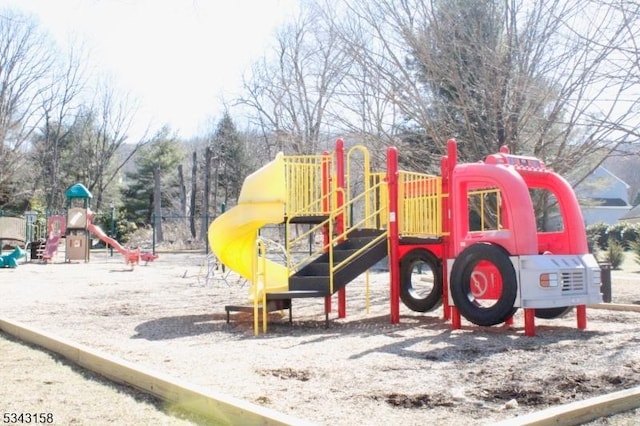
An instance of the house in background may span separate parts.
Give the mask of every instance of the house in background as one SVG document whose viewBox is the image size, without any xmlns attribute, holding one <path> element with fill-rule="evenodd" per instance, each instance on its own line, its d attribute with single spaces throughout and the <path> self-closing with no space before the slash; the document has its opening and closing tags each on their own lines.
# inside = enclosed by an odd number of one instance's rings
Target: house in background
<svg viewBox="0 0 640 426">
<path fill-rule="evenodd" d="M 640 204 L 628 211 L 625 215 L 620 218 L 619 217 L 619 221 L 633 224 L 638 223 L 640 223 Z"/>
<path fill-rule="evenodd" d="M 583 181 L 573 188 L 579 200 L 586 226 L 596 223 L 614 224 L 630 213 L 633 207 L 629 204 L 628 193 L 630 186 L 603 166 L 599 166 Z M 639 208 L 637 220 L 640 221 L 640 210 Z"/>
</svg>

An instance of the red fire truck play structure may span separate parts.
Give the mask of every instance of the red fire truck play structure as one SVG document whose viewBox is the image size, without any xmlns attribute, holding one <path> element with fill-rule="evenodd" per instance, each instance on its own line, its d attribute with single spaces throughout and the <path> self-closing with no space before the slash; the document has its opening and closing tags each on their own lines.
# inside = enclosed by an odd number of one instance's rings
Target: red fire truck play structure
<svg viewBox="0 0 640 426">
<path fill-rule="evenodd" d="M 331 308 L 331 296 L 338 292 L 338 317 L 346 316 L 346 284 L 387 256 L 389 261 L 391 323 L 400 322 L 400 300 L 413 311 L 428 312 L 443 304 L 445 319 L 451 320 L 453 328 L 461 328 L 461 316 L 476 325 L 489 326 L 511 321 L 518 308 L 524 308 L 525 335 L 535 335 L 535 318 L 556 319 L 576 307 L 578 328 L 586 328 L 586 305 L 602 302 L 600 267 L 588 250 L 583 219 L 575 194 L 566 180 L 547 168 L 540 159 L 510 154 L 506 148 L 476 163 L 458 164 L 456 141 L 450 140 L 441 164 L 441 177 L 398 170 L 398 151 L 392 147 L 387 150 L 387 171 L 378 173 L 370 171 L 368 151 L 359 145 L 345 152 L 342 140 L 337 140 L 335 152 L 316 156 L 281 156 L 247 178 L 237 205 L 210 224 L 209 236 L 212 250 L 221 261 L 253 282 L 250 291 L 251 306 L 227 306 L 227 311 L 253 309 L 257 334 L 259 311 L 266 331 L 266 311 L 291 308 L 292 300 L 303 297 L 324 297 L 327 319 Z M 259 234 L 260 228 L 268 224 L 281 224 L 287 236 L 285 265 L 275 265 L 268 259 Z M 304 241 L 311 241 L 316 233 L 323 234 L 322 243 L 302 259 L 296 257 L 294 248 Z M 267 196 L 269 185 L 280 178 L 283 182 L 274 196 Z M 308 230 L 292 239 L 291 229 L 300 224 L 308 224 Z M 251 265 L 246 270 L 236 265 Z"/>
</svg>

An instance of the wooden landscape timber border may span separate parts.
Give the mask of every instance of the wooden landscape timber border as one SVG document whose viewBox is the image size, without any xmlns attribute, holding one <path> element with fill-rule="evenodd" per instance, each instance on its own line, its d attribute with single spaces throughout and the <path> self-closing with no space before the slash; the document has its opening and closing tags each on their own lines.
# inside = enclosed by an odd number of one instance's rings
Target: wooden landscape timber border
<svg viewBox="0 0 640 426">
<path fill-rule="evenodd" d="M 494 426 L 536 426 L 559 425 L 569 426 L 582 424 L 599 418 L 640 408 L 640 386 L 636 387 L 555 407 L 508 419 L 495 423 Z M 640 312 L 640 305 L 630 304 L 602 303 L 588 306 L 589 309 L 595 309 L 632 312 Z"/>
<path fill-rule="evenodd" d="M 617 311 L 640 312 L 640 305 L 632 304 L 628 304 L 606 303 L 600 303 L 602 304 L 589 305 L 588 308 L 593 309 L 599 309 Z"/>
<path fill-rule="evenodd" d="M 508 419 L 495 423 L 494 426 L 541 426 L 560 425 L 567 426 L 578 425 L 607 416 L 632 410 L 640 407 L 640 387 L 636 387 L 563 405 L 553 407 L 536 412 Z"/>
<path fill-rule="evenodd" d="M 176 379 L 164 374 L 147 370 L 126 361 L 16 322 L 0 318 L 0 330 L 24 342 L 36 345 L 61 356 L 81 367 L 96 373 L 114 382 L 128 385 L 159 398 L 169 403 L 171 408 L 205 417 L 220 425 L 308 425 L 312 423 L 254 404 L 210 390 L 205 389 Z"/>
</svg>

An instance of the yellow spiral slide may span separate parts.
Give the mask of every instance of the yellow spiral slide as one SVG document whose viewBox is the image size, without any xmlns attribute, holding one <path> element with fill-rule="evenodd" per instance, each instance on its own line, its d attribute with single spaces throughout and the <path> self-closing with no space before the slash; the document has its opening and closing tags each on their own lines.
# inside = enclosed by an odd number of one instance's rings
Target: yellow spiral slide
<svg viewBox="0 0 640 426">
<path fill-rule="evenodd" d="M 275 159 L 250 175 L 244 181 L 238 201 L 238 204 L 215 219 L 209 226 L 208 235 L 210 247 L 215 256 L 227 267 L 241 275 L 252 283 L 249 292 L 250 299 L 257 297 L 261 298 L 263 290 L 267 292 L 287 291 L 288 287 L 288 272 L 286 267 L 268 260 L 264 262 L 266 266 L 264 274 L 259 274 L 256 280 L 253 275 L 257 246 L 258 230 L 265 225 L 282 223 L 285 213 L 286 191 L 285 182 L 284 158 L 281 152 Z M 258 262 L 262 265 L 263 259 L 259 257 Z"/>
</svg>

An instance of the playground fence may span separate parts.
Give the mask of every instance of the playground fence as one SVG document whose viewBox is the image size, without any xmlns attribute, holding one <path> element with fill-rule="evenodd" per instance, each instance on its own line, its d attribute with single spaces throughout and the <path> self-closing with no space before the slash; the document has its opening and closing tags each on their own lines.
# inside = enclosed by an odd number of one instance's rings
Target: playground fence
<svg viewBox="0 0 640 426">
<path fill-rule="evenodd" d="M 313 156 L 285 156 L 285 186 L 287 189 L 286 212 L 297 212 L 299 216 L 318 215 L 323 214 L 323 206 L 322 201 L 327 192 L 327 188 L 323 186 L 323 174 L 328 173 L 331 161 L 331 157 L 326 155 L 317 155 Z"/>
<path fill-rule="evenodd" d="M 403 202 L 399 203 L 399 231 L 402 235 L 420 237 L 442 237 L 442 177 L 410 172 L 399 172 L 399 198 Z"/>
<path fill-rule="evenodd" d="M 26 222 L 24 218 L 3 216 L 0 219 L 0 241 L 7 240 L 17 241 L 24 244 L 26 237 Z"/>
</svg>

